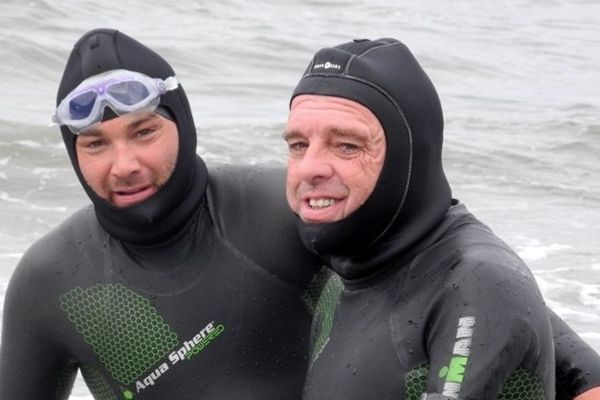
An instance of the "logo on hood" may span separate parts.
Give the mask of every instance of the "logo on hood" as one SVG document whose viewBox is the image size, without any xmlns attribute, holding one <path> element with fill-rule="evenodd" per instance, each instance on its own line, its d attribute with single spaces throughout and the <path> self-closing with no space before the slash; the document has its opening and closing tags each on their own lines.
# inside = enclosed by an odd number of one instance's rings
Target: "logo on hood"
<svg viewBox="0 0 600 400">
<path fill-rule="evenodd" d="M 341 65 L 328 61 L 320 63 L 314 65 L 313 68 L 313 70 L 320 69 L 326 69 L 324 70 L 333 69 L 339 70 L 341 69 Z"/>
</svg>

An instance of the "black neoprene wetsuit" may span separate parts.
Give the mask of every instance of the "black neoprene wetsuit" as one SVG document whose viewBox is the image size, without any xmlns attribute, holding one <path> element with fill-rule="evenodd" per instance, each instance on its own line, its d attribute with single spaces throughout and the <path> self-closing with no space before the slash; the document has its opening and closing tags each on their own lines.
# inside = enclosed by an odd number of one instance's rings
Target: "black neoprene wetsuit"
<svg viewBox="0 0 600 400">
<path fill-rule="evenodd" d="M 423 393 L 439 393 L 451 398 L 470 399 L 553 399 L 554 383 L 554 353 L 542 351 L 552 346 L 548 318 L 541 296 L 529 271 L 514 253 L 460 204 L 451 208 L 441 225 L 411 252 L 393 259 L 376 274 L 358 279 L 344 279 L 344 290 L 327 289 L 318 309 L 320 315 L 313 358 L 305 391 L 304 400 L 329 399 L 420 399 Z"/>
<path fill-rule="evenodd" d="M 170 176 L 151 197 L 127 207 L 117 207 L 97 194 L 86 181 L 79 164 L 76 148 L 78 137 L 64 124 L 60 129 L 72 166 L 93 205 L 76 213 L 36 243 L 25 254 L 14 272 L 6 295 L 0 363 L 0 399 L 65 399 L 79 367 L 95 399 L 266 399 L 299 398 L 306 369 L 311 315 L 310 302 L 303 296 L 321 262 L 304 250 L 284 199 L 284 171 L 256 170 L 250 167 L 212 169 L 210 176 L 202 159 L 196 153 L 198 135 L 184 88 L 179 86 L 160 95 L 157 114 L 177 124 L 178 154 Z M 177 75 L 167 61 L 145 45 L 118 31 L 98 28 L 84 34 L 71 50 L 56 96 L 57 105 L 89 79 L 117 69 L 164 80 Z M 151 185 L 138 168 L 118 176 L 120 180 Z M 102 121 L 118 116 L 107 107 L 102 109 Z M 128 86 L 118 87 L 139 96 L 141 88 Z M 150 127 L 154 135 L 161 135 L 160 125 Z M 137 138 L 139 131 L 125 132 Z"/>
<path fill-rule="evenodd" d="M 6 297 L 5 334 L 3 340 L 0 375 L 0 398 L 5 399 L 66 399 L 76 371 L 79 367 L 95 399 L 299 399 L 307 362 L 310 310 L 303 297 L 315 271 L 301 245 L 281 194 L 269 189 L 274 184 L 283 185 L 281 173 L 222 169 L 211 177 L 207 197 L 182 233 L 167 243 L 149 247 L 132 246 L 111 237 L 99 225 L 91 207 L 79 211 L 29 249 L 17 268 Z"/>
<path fill-rule="evenodd" d="M 159 105 L 178 126 L 179 152 L 172 175 L 153 197 L 131 207 L 117 208 L 98 197 L 83 178 L 75 152 L 77 136 L 61 125 L 62 135 L 75 172 L 93 205 L 77 212 L 50 233 L 36 242 L 24 255 L 14 273 L 6 294 L 0 357 L 0 399 L 66 400 L 77 369 L 81 371 L 96 400 L 131 399 L 300 399 L 308 361 L 308 336 L 315 295 L 321 288 L 320 260 L 308 253 L 302 245 L 284 197 L 284 172 L 245 167 L 207 170 L 196 152 L 196 131 L 185 92 L 180 87 L 161 96 Z M 159 55 L 123 33 L 100 28 L 83 35 L 71 52 L 57 96 L 57 104 L 84 80 L 102 72 L 123 69 L 163 79 L 176 75 L 168 63 Z M 600 372 L 582 377 L 597 358 L 574 334 L 561 335 L 572 340 L 586 357 L 584 364 L 564 350 L 561 373 L 567 391 L 600 382 Z"/>
<path fill-rule="evenodd" d="M 321 49 L 314 55 L 292 95 L 292 103 L 301 96 L 320 96 L 323 103 L 331 96 L 351 101 L 367 108 L 380 124 L 385 136 L 385 158 L 373 190 L 360 206 L 342 219 L 319 224 L 296 218 L 300 236 L 307 248 L 319 256 L 344 281 L 330 279 L 318 305 L 312 359 L 304 394 L 304 400 L 372 399 L 555 399 L 554 352 L 550 322 L 544 304 L 531 273 L 514 252 L 454 200 L 443 169 L 442 156 L 444 119 L 440 100 L 433 84 L 408 47 L 394 38 L 375 40 L 361 39 Z M 569 348 L 573 334 L 556 319 L 557 333 L 558 398 L 568 398 L 600 383 L 600 364 L 595 353 L 581 342 Z M 348 130 L 358 144 L 350 140 L 355 156 L 333 158 L 328 174 L 304 171 L 302 184 L 307 195 L 336 198 L 336 167 L 341 168 L 353 161 L 375 164 L 370 153 L 373 141 L 365 138 L 359 124 L 338 125 L 319 120 L 326 127 L 324 135 L 333 143 L 346 141 L 340 133 Z M 309 149 L 311 135 L 302 144 Z M 349 197 L 356 188 L 348 187 Z M 353 135 L 352 128 L 362 133 Z"/>
</svg>

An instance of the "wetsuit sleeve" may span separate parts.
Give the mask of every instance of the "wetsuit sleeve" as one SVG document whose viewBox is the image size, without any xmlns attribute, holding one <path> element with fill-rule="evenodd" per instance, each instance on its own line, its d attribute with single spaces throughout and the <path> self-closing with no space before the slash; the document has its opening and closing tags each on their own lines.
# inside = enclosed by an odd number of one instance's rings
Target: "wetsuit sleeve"
<svg viewBox="0 0 600 400">
<path fill-rule="evenodd" d="M 24 257 L 12 277 L 6 294 L 3 314 L 2 335 L 0 347 L 0 399 L 36 399 L 67 400 L 77 371 L 75 363 L 69 360 L 63 347 L 57 341 L 52 327 L 45 287 L 47 281 L 42 273 L 37 274 Z"/>
<path fill-rule="evenodd" d="M 209 208 L 217 229 L 226 241 L 254 262 L 293 286 L 307 287 L 323 264 L 316 256 L 306 250 L 302 244 L 295 223 L 295 217 L 287 204 L 285 196 L 285 170 L 281 168 L 272 168 L 253 166 L 223 166 L 211 169 L 209 179 Z"/>
<path fill-rule="evenodd" d="M 523 400 L 554 399 L 554 358 L 550 325 L 542 298 L 533 278 L 521 261 L 511 255 L 497 254 L 483 246 L 475 256 L 467 255 L 455 266 L 432 304 L 426 346 L 430 359 L 430 368 L 426 392 L 449 399 L 473 400 L 507 398 L 517 398 Z"/>
<path fill-rule="evenodd" d="M 570 400 L 592 388 L 600 386 L 600 356 L 588 345 L 559 317 L 553 312 L 549 310 L 554 336 L 556 360 L 556 400 Z"/>
</svg>

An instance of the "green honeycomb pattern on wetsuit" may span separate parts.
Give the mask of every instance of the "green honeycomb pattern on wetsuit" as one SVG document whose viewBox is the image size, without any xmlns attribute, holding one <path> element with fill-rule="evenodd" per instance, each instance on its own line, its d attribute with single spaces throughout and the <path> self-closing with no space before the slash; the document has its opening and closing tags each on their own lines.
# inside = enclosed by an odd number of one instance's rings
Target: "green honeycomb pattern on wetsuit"
<svg viewBox="0 0 600 400">
<path fill-rule="evenodd" d="M 74 379 L 77 369 L 76 365 L 73 363 L 62 369 L 59 373 L 57 383 L 54 394 L 54 397 L 51 397 L 52 400 L 66 400 L 69 398 L 71 390 L 73 385 Z"/>
<path fill-rule="evenodd" d="M 497 400 L 545 400 L 544 391 L 540 379 L 534 374 L 529 371 L 522 369 L 517 369 L 509 378 L 503 387 L 502 391 Z"/>
<path fill-rule="evenodd" d="M 120 284 L 99 284 L 89 288 L 76 288 L 61 296 L 61 306 L 78 331 L 91 346 L 101 361 L 114 378 L 123 385 L 129 384 L 154 365 L 179 343 L 177 336 L 169 327 L 146 298 Z"/>
<path fill-rule="evenodd" d="M 320 354 L 327 341 L 332 328 L 333 320 L 338 301 L 341 295 L 343 288 L 343 283 L 338 275 L 327 273 L 323 273 L 318 275 L 315 279 L 320 281 L 319 283 L 323 288 L 319 291 L 320 295 L 313 309 L 313 323 L 315 327 L 311 360 L 314 363 Z"/>
<path fill-rule="evenodd" d="M 107 382 L 99 371 L 89 366 L 81 366 L 81 372 L 88 387 L 95 400 L 118 400 Z"/>
<path fill-rule="evenodd" d="M 420 400 L 422 394 L 426 391 L 426 387 L 427 377 L 429 370 L 428 364 L 421 364 L 408 372 L 405 383 L 406 397 L 407 400 Z"/>
<path fill-rule="evenodd" d="M 313 315 L 324 287 L 331 276 L 332 272 L 326 267 L 322 267 L 312 280 L 305 291 L 303 296 L 303 300 L 310 310 Z"/>
<path fill-rule="evenodd" d="M 504 385 L 500 394 L 497 400 L 545 400 L 544 391 L 540 379 L 534 374 L 529 371 L 522 369 L 517 369 L 511 375 Z M 408 372 L 405 383 L 406 395 L 406 400 L 419 400 L 421 396 L 426 390 L 426 385 L 429 368 L 429 364 L 421 364 Z"/>
</svg>

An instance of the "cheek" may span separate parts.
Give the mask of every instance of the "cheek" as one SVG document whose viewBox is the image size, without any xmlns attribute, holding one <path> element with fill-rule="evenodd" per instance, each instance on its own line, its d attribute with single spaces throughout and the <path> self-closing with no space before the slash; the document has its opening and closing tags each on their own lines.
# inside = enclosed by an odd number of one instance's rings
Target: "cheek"
<svg viewBox="0 0 600 400">
<path fill-rule="evenodd" d="M 297 211 L 298 207 L 298 201 L 296 197 L 296 192 L 295 188 L 289 180 L 289 177 L 286 186 L 286 196 L 289 207 L 294 211 Z"/>
<path fill-rule="evenodd" d="M 351 207 L 357 208 L 365 202 L 374 190 L 376 184 L 382 169 L 383 162 L 383 158 L 366 158 L 359 161 L 354 177 L 351 190 L 354 194 L 351 202 Z"/>
<path fill-rule="evenodd" d="M 177 161 L 177 152 L 171 152 L 165 160 L 165 162 L 161 163 L 162 167 L 162 170 L 160 174 L 160 178 L 161 184 L 165 183 L 171 176 L 175 168 Z"/>
<path fill-rule="evenodd" d="M 79 167 L 85 181 L 90 188 L 101 198 L 108 199 L 109 195 L 108 184 L 109 166 L 106 162 L 102 162 L 102 160 L 92 159 L 83 156 L 78 158 Z"/>
<path fill-rule="evenodd" d="M 78 161 L 79 167 L 84 178 L 87 183 L 94 188 L 96 186 L 102 172 L 103 168 L 102 164 L 96 160 L 86 156 L 78 154 Z"/>
<path fill-rule="evenodd" d="M 296 196 L 297 189 L 298 185 L 297 179 L 295 177 L 293 165 L 288 164 L 288 169 L 286 181 L 286 196 L 289 207 L 294 211 L 298 211 L 299 207 L 299 201 Z"/>
<path fill-rule="evenodd" d="M 360 176 L 361 184 L 367 187 L 374 187 L 382 168 L 382 163 L 380 160 L 371 158 L 366 158 L 361 160 L 358 167 L 358 172 L 357 176 Z"/>
<path fill-rule="evenodd" d="M 177 163 L 179 150 L 179 138 L 176 130 L 171 130 L 166 136 L 163 144 L 155 145 L 156 155 L 157 158 L 162 158 L 164 162 L 161 163 L 162 167 L 161 176 L 162 183 L 166 182 L 169 179 L 173 172 Z"/>
</svg>

